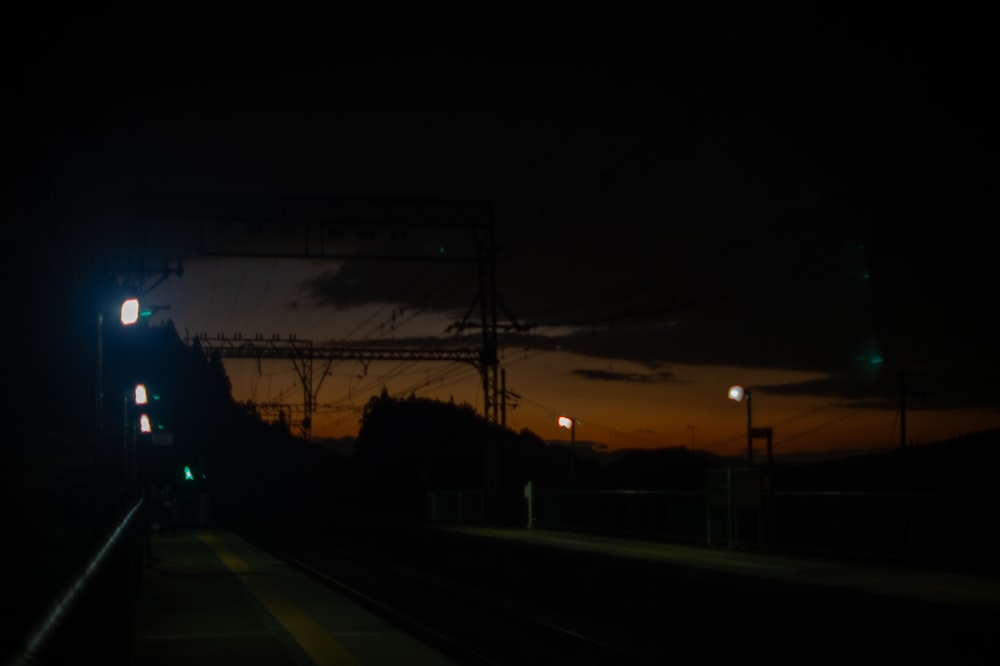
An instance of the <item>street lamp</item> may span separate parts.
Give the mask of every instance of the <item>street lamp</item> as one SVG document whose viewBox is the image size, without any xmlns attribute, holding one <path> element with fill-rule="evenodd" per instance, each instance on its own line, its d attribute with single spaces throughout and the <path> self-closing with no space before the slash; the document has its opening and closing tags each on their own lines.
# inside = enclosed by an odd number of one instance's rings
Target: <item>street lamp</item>
<svg viewBox="0 0 1000 666">
<path fill-rule="evenodd" d="M 123 325 L 131 325 L 136 323 L 139 319 L 141 312 L 138 298 L 128 298 L 122 304 L 120 314 L 120 319 Z"/>
<path fill-rule="evenodd" d="M 126 476 L 129 483 L 136 486 L 136 490 L 140 490 L 140 467 L 137 455 L 137 431 L 136 414 L 138 419 L 139 432 L 146 434 L 151 432 L 151 425 L 149 417 L 146 411 L 149 399 L 146 387 L 143 383 L 138 383 L 134 387 L 131 401 L 127 392 L 124 397 L 123 434 L 123 453 L 126 463 Z M 130 408 L 130 403 L 135 406 Z"/>
<path fill-rule="evenodd" d="M 741 402 L 745 400 L 746 405 L 747 425 L 747 459 L 748 465 L 752 466 L 753 462 L 752 429 L 752 403 L 751 398 L 752 394 L 750 388 L 745 388 L 739 385 L 734 385 L 729 388 L 728 398 L 736 402 Z"/>
<path fill-rule="evenodd" d="M 105 490 L 104 484 L 110 478 L 105 476 L 109 470 L 107 465 L 109 461 L 104 459 L 107 453 L 104 440 L 105 435 L 104 372 L 104 320 L 106 308 L 102 305 L 97 315 L 96 384 L 95 389 L 96 429 L 93 453 L 94 472 L 99 481 L 101 491 L 95 494 L 96 508 L 94 513 L 95 529 L 101 529 L 103 525 L 105 506 L 102 496 Z M 119 319 L 122 326 L 129 327 L 138 322 L 141 315 L 138 298 L 127 298 L 120 306 Z M 128 476 L 127 460 L 125 466 L 126 480 Z M 125 445 L 127 451 L 127 433 Z"/>
<path fill-rule="evenodd" d="M 752 393 L 750 388 L 745 388 L 739 385 L 734 385 L 729 388 L 728 397 L 737 403 L 745 400 L 747 413 L 747 454 L 748 466 L 752 466 L 753 460 L 753 448 L 752 444 L 754 438 L 767 438 L 767 453 L 766 466 L 763 478 L 763 488 L 767 491 L 769 501 L 771 505 L 770 511 L 771 537 L 773 543 L 774 520 L 773 515 L 773 500 L 771 496 L 772 484 L 771 476 L 773 471 L 773 428 L 753 428 L 752 421 Z M 758 523 L 758 540 L 760 537 L 760 523 Z"/>
<path fill-rule="evenodd" d="M 100 310 L 98 314 L 97 329 L 97 361 L 96 394 L 97 427 L 95 457 L 95 465 L 98 461 L 103 438 L 104 381 L 103 374 L 103 364 L 104 312 Z M 138 298 L 133 297 L 123 301 L 120 310 L 120 321 L 123 326 L 130 326 L 135 324 L 141 315 Z"/>
<path fill-rule="evenodd" d="M 570 446 L 571 479 L 575 479 L 575 431 L 576 419 L 571 417 L 564 416 L 560 416 L 558 420 L 558 426 L 569 430 L 571 435 Z"/>
<path fill-rule="evenodd" d="M 753 462 L 753 438 L 766 438 L 767 442 L 767 466 L 769 471 L 772 464 L 773 440 L 773 429 L 769 427 L 767 428 L 753 428 L 752 421 L 751 397 L 752 393 L 750 388 L 745 388 L 739 385 L 734 385 L 729 388 L 728 398 L 736 402 L 741 402 L 745 400 L 746 404 L 747 420 L 747 457 L 748 465 L 752 466 Z"/>
<path fill-rule="evenodd" d="M 164 439 L 170 440 L 171 433 L 166 430 L 167 425 L 163 421 L 159 403 L 160 395 L 157 391 L 149 392 L 145 385 L 137 384 L 135 388 L 135 405 L 144 407 L 139 416 L 139 431 L 144 434 L 152 435 L 150 440 L 152 444 L 162 444 Z"/>
<path fill-rule="evenodd" d="M 140 383 L 135 386 L 134 401 L 135 405 L 142 407 L 148 405 L 149 401 L 147 391 L 145 385 Z M 139 416 L 139 421 L 140 431 L 144 434 L 148 434 L 152 432 L 151 420 L 146 411 L 142 411 Z"/>
</svg>

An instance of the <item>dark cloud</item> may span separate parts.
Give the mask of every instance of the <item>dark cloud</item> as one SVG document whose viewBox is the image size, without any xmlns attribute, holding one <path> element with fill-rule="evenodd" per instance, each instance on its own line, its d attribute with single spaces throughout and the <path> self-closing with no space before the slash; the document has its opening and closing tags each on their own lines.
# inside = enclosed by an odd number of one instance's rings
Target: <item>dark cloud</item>
<svg viewBox="0 0 1000 666">
<path fill-rule="evenodd" d="M 461 52 L 402 57 L 382 41 L 365 44 L 338 13 L 289 12 L 273 18 L 215 16 L 189 25 L 144 23 L 121 35 L 100 14 L 52 25 L 39 40 L 41 60 L 13 78 L 21 112 L 19 203 L 36 205 L 55 189 L 59 204 L 32 210 L 33 219 L 47 215 L 62 258 L 80 263 L 86 246 L 106 256 L 164 260 L 197 254 L 197 225 L 181 225 L 158 206 L 144 206 L 139 220 L 129 205 L 151 190 L 227 192 L 239 197 L 266 191 L 287 196 L 472 199 L 494 203 L 499 320 L 535 325 L 529 333 L 502 336 L 502 344 L 534 350 L 563 349 L 588 358 L 633 361 L 654 370 L 646 376 L 580 368 L 576 374 L 601 381 L 669 381 L 672 363 L 813 371 L 827 378 L 761 390 L 845 400 L 890 399 L 904 370 L 933 407 L 1000 406 L 997 385 L 986 369 L 1000 367 L 992 320 L 997 293 L 990 231 L 996 215 L 995 112 L 985 43 L 973 25 L 920 14 L 809 8 L 754 9 L 700 4 L 665 13 L 605 24 L 586 45 L 549 44 L 544 56 L 510 64 Z M 459 318 L 476 305 L 480 283 L 476 262 L 342 260 L 307 285 L 304 299 L 339 310 L 360 305 L 391 304 L 400 319 L 419 312 Z M 476 344 L 473 337 L 398 339 L 402 345 Z M 412 236 L 406 254 L 433 247 Z M 475 244 L 458 238 L 459 253 L 475 255 Z M 90 226 L 105 229 L 117 224 L 96 243 Z"/>
<path fill-rule="evenodd" d="M 328 305 L 340 309 L 372 304 L 394 303 L 401 314 L 414 311 L 434 311 L 454 314 L 466 311 L 474 305 L 478 296 L 478 280 L 476 265 L 467 261 L 460 265 L 422 262 L 346 261 L 336 270 L 325 271 L 308 285 L 309 291 L 318 305 Z"/>
<path fill-rule="evenodd" d="M 669 371 L 664 371 L 656 373 L 643 374 L 635 373 L 626 373 L 596 369 L 590 369 L 581 368 L 570 371 L 574 374 L 591 380 L 617 382 L 654 383 L 674 383 L 678 381 L 676 375 Z"/>
</svg>

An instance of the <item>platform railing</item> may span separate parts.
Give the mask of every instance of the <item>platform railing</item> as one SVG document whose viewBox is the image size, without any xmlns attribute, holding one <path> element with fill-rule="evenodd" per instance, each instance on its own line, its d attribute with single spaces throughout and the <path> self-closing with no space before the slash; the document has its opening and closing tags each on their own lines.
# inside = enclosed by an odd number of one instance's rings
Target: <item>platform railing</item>
<svg viewBox="0 0 1000 666">
<path fill-rule="evenodd" d="M 79 572 L 52 603 L 27 636 L 21 650 L 8 659 L 8 666 L 33 666 L 41 664 L 66 664 L 84 661 L 109 665 L 130 663 L 134 613 L 149 536 L 145 500 L 140 498 L 128 508 L 100 543 L 87 561 L 81 563 Z"/>
<path fill-rule="evenodd" d="M 662 540 L 693 545 L 844 558 L 852 558 L 995 573 L 1000 566 L 1000 533 L 995 527 L 1000 510 L 1000 497 L 997 493 L 808 491 L 763 492 L 740 496 L 739 491 L 581 490 L 532 488 L 523 495 L 516 524 L 530 528 L 566 530 Z M 437 510 L 433 522 L 480 522 L 468 513 Z M 432 497 L 435 506 L 459 506 L 453 492 Z"/>
</svg>

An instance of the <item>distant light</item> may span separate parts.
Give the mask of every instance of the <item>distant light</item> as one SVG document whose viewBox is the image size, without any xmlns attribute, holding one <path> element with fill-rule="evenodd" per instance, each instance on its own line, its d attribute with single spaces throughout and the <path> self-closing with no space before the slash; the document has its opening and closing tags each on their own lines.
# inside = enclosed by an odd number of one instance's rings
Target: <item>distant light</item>
<svg viewBox="0 0 1000 666">
<path fill-rule="evenodd" d="M 121 308 L 121 316 L 120 318 L 123 325 L 130 325 L 136 323 L 140 316 L 140 309 L 139 300 L 136 298 L 130 298 L 123 302 Z"/>
<path fill-rule="evenodd" d="M 741 402 L 744 396 L 745 392 L 743 387 L 739 385 L 735 385 L 729 388 L 728 398 L 737 402 Z"/>
<path fill-rule="evenodd" d="M 185 480 L 189 481 L 194 480 L 194 477 L 189 466 L 185 466 L 184 469 L 184 476 Z"/>
<path fill-rule="evenodd" d="M 559 427 L 569 429 L 573 429 L 573 419 L 563 416 L 559 416 L 558 423 Z"/>
<path fill-rule="evenodd" d="M 856 360 L 861 361 L 865 361 L 867 360 L 870 364 L 875 365 L 882 364 L 884 361 L 883 357 L 878 355 L 874 355 L 870 357 L 867 355 L 860 355 L 856 357 Z"/>
<path fill-rule="evenodd" d="M 146 414 L 142 414 L 140 417 L 140 431 L 147 434 L 152 432 L 151 422 L 149 416 Z"/>
<path fill-rule="evenodd" d="M 135 388 L 135 405 L 144 405 L 148 403 L 148 400 L 146 388 L 143 384 L 137 384 Z"/>
</svg>

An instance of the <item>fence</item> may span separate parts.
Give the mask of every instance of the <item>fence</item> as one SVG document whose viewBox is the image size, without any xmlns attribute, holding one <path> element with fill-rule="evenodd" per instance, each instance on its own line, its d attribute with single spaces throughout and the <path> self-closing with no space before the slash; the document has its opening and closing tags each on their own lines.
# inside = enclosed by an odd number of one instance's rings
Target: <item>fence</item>
<svg viewBox="0 0 1000 666">
<path fill-rule="evenodd" d="M 704 491 L 538 489 L 527 486 L 520 498 L 509 497 L 505 504 L 516 505 L 517 526 L 588 532 L 706 546 L 871 560 L 994 573 L 1000 562 L 1000 531 L 995 527 L 1000 510 L 1000 495 L 987 493 L 764 491 L 753 475 L 725 469 L 721 475 L 709 480 Z M 462 508 L 468 506 L 482 507 L 482 496 L 471 491 L 442 491 L 428 495 L 429 518 L 432 522 L 485 523 L 481 512 Z"/>
</svg>

